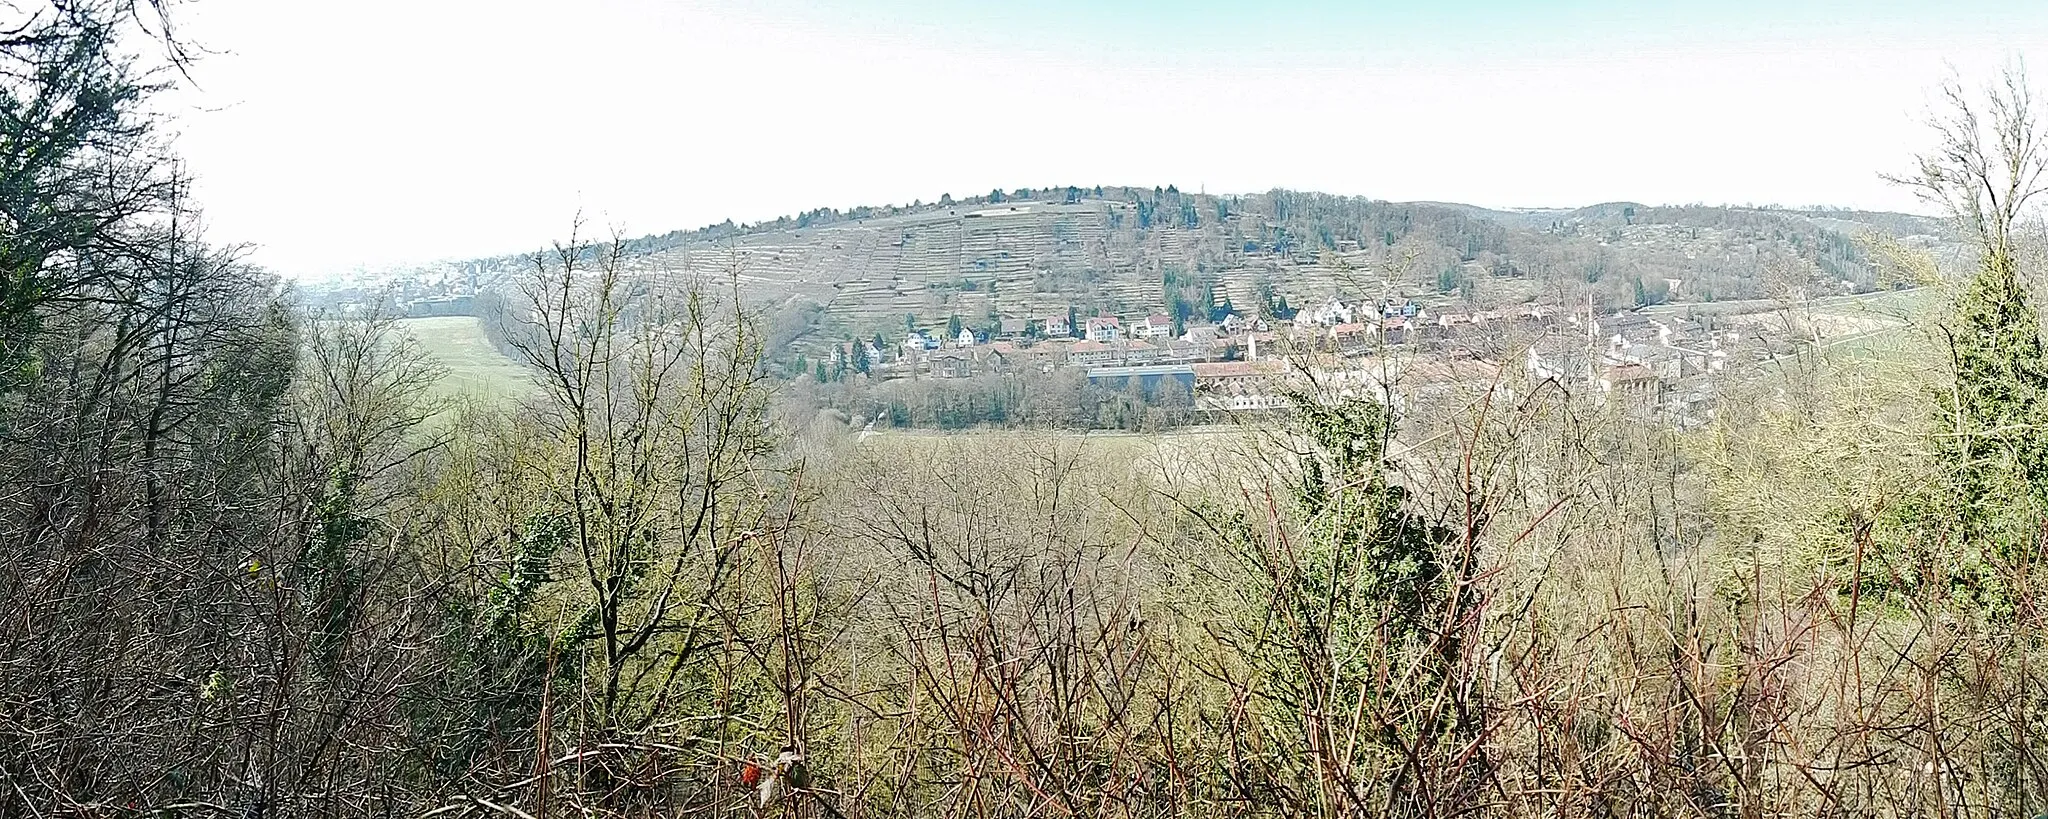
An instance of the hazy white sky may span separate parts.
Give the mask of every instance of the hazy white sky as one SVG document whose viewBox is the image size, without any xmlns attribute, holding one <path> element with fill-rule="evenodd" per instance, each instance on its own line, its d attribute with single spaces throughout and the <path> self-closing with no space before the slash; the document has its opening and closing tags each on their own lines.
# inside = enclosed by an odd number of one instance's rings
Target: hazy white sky
<svg viewBox="0 0 2048 819">
<path fill-rule="evenodd" d="M 1968 81 L 2048 47 L 2048 11 L 2017 2 L 1644 4 L 1615 2 L 1177 3 L 1149 0 L 962 5 L 916 0 L 835 3 L 618 0 L 360 0 L 350 3 L 206 0 L 181 7 L 185 33 L 215 51 L 169 104 L 216 240 L 257 244 L 256 260 L 293 275 L 529 250 L 563 233 L 576 211 L 635 234 L 767 218 L 817 207 L 895 203 L 1023 186 L 1121 184 L 1246 192 L 1285 187 L 1399 200 L 1436 199 L 1495 206 L 1581 205 L 1605 201 L 1813 204 L 1913 210 L 1910 197 L 1878 180 L 1926 142 L 1916 120 L 1951 64 Z"/>
</svg>

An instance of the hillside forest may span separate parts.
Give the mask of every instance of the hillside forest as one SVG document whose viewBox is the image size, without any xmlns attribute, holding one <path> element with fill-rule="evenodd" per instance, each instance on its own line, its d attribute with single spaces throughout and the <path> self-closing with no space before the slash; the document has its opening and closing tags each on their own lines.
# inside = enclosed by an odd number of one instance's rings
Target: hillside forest
<svg viewBox="0 0 2048 819">
<path fill-rule="evenodd" d="M 2030 816 L 2048 810 L 2048 594 L 2048 360 L 2040 328 L 2042 119 L 2024 75 L 1946 87 L 1924 145 L 1899 145 L 1900 179 L 1949 216 L 1964 263 L 1939 266 L 1909 248 L 1857 249 L 1929 270 L 1936 299 L 1896 347 L 1850 355 L 1803 346 L 1735 377 L 1710 424 L 1675 430 L 1516 366 L 1426 406 L 1377 401 L 1295 371 L 1281 381 L 1287 410 L 1172 436 L 1088 436 L 1028 423 L 961 434 L 867 434 L 801 400 L 771 365 L 773 317 L 733 274 L 647 276 L 646 249 L 576 229 L 503 275 L 504 335 L 532 380 L 516 401 L 455 400 L 434 389 L 442 368 L 391 315 L 329 313 L 199 228 L 199 212 L 152 100 L 193 56 L 169 33 L 167 3 L 73 0 L 0 10 L 0 589 L 0 817 L 879 817 Z"/>
</svg>

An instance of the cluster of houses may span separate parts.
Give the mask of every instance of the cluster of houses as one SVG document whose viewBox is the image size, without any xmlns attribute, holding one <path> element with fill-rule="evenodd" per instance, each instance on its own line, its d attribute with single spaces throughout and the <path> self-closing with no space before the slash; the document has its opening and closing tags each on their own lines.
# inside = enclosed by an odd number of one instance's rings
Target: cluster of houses
<svg viewBox="0 0 2048 819">
<path fill-rule="evenodd" d="M 962 378 L 985 374 L 1032 370 L 1046 372 L 1062 367 L 1140 366 L 1164 363 L 1187 363 L 1230 360 L 1238 357 L 1238 345 L 1252 333 L 1267 331 L 1266 321 L 1230 314 L 1222 322 L 1187 325 L 1177 329 L 1171 316 L 1154 313 L 1126 322 L 1119 316 L 1100 315 L 1073 320 L 1063 313 L 1031 319 L 1004 319 L 993 333 L 963 328 L 950 337 L 910 329 L 893 351 L 870 341 L 840 351 L 844 355 L 865 355 L 871 370 L 886 377 Z"/>
<path fill-rule="evenodd" d="M 1386 346 L 1398 346 L 1464 329 L 1546 320 L 1557 312 L 1551 307 L 1531 306 L 1494 310 L 1432 312 L 1409 301 L 1347 302 L 1334 297 L 1283 322 L 1231 313 L 1218 322 L 1180 323 L 1160 312 L 1129 319 L 1105 314 L 1076 319 L 1060 313 L 1031 319 L 1004 318 L 993 333 L 963 327 L 950 337 L 911 329 L 893 351 L 870 341 L 842 353 L 866 356 L 871 367 L 886 375 L 952 378 L 1027 368 L 1133 366 L 1229 361 L 1256 355 L 1253 345 L 1283 340 L 1320 351 L 1359 354 Z"/>
<path fill-rule="evenodd" d="M 1524 305 L 1508 308 L 1465 311 L 1451 310 L 1430 311 L 1411 301 L 1380 300 L 1349 303 L 1334 298 L 1297 313 L 1293 323 L 1297 327 L 1324 328 L 1333 344 L 1342 351 L 1353 351 L 1369 347 L 1407 344 L 1421 340 L 1447 337 L 1464 331 L 1544 323 L 1557 315 L 1557 309 L 1546 305 Z"/>
<path fill-rule="evenodd" d="M 1660 414 L 1683 428 L 1711 421 L 1718 394 L 1719 375 L 1728 371 L 1739 336 L 1735 330 L 1713 329 L 1698 321 L 1624 312 L 1606 316 L 1572 316 L 1570 322 L 1583 333 L 1556 333 L 1537 340 L 1525 353 L 1524 369 L 1535 379 L 1554 379 L 1565 385 L 1586 387 L 1602 403 L 1616 402 L 1636 410 Z"/>
<path fill-rule="evenodd" d="M 475 298 L 485 271 L 481 262 L 433 264 L 416 270 L 384 272 L 359 272 L 300 284 L 299 292 L 307 305 L 333 311 L 335 315 L 352 318 L 374 315 L 411 317 L 476 316 Z"/>
<path fill-rule="evenodd" d="M 1078 368 L 1097 385 L 1121 388 L 1136 380 L 1148 394 L 1168 383 L 1190 390 L 1198 408 L 1225 411 L 1271 410 L 1287 402 L 1275 378 L 1291 373 L 1317 378 L 1319 384 L 1390 400 L 1434 386 L 1498 383 L 1501 364 L 1475 355 L 1459 339 L 1508 334 L 1531 340 L 1520 368 L 1525 375 L 1588 390 L 1597 399 L 1666 412 L 1685 424 L 1711 416 L 1714 393 L 1711 375 L 1727 369 L 1729 333 L 1711 331 L 1699 323 L 1624 312 L 1609 316 L 1539 304 L 1480 310 L 1432 310 L 1407 301 L 1330 299 L 1299 311 L 1290 321 L 1231 314 L 1217 322 L 1178 323 L 1168 315 L 1070 317 L 1061 313 L 1030 319 L 1006 318 L 991 332 L 963 328 L 948 338 L 912 329 L 893 350 L 868 341 L 842 347 L 840 355 L 866 355 L 870 371 L 881 377 L 965 378 L 982 375 Z"/>
</svg>

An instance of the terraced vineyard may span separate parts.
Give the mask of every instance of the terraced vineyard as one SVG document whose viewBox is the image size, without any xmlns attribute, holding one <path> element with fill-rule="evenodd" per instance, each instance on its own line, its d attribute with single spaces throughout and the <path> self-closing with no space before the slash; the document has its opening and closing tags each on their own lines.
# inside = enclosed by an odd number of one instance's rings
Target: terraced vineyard
<svg viewBox="0 0 2048 819">
<path fill-rule="evenodd" d="M 1039 203 L 941 211 L 802 230 L 757 233 L 726 242 L 703 242 L 659 252 L 643 262 L 653 268 L 737 276 L 743 287 L 762 297 L 817 301 L 835 321 L 854 328 L 895 325 L 908 313 L 928 319 L 957 315 L 977 321 L 988 316 L 1019 318 L 1066 313 L 1069 307 L 1128 315 L 1162 310 L 1164 269 L 1195 271 L 1215 282 L 1217 297 L 1238 305 L 1258 305 L 1263 284 L 1297 304 L 1351 290 L 1360 272 L 1380 263 L 1373 253 L 1356 251 L 1302 259 L 1242 251 L 1243 235 L 1274 231 L 1263 219 L 1231 217 L 1220 224 L 1129 229 L 1119 222 L 1134 222 L 1127 203 L 1096 201 L 1073 204 Z"/>
<path fill-rule="evenodd" d="M 1022 317 L 1064 311 L 1079 298 L 1104 306 L 1153 304 L 1159 299 L 1158 274 L 1141 275 L 1143 263 L 1193 244 L 1177 229 L 1153 231 L 1152 248 L 1143 247 L 1110 229 L 1118 203 L 1086 202 L 1074 204 L 1037 203 L 972 209 L 958 208 L 844 223 L 818 228 L 756 233 L 725 242 L 699 242 L 659 252 L 644 262 L 650 266 L 710 273 L 735 273 L 744 286 L 760 295 L 816 301 L 839 321 L 855 326 L 900 322 L 905 314 Z"/>
</svg>

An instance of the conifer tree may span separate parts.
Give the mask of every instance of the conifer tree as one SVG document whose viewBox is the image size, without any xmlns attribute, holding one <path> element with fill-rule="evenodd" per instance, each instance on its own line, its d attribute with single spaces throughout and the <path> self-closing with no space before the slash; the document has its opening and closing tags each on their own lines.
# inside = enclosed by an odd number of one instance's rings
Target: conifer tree
<svg viewBox="0 0 2048 819">
<path fill-rule="evenodd" d="M 2016 69 L 2007 72 L 1977 104 L 1957 82 L 1944 86 L 1945 111 L 1929 120 L 1938 137 L 1936 149 L 1919 157 L 1917 175 L 1898 180 L 1954 217 L 1977 252 L 1976 265 L 1944 328 L 1954 381 L 1937 396 L 1936 451 L 1947 475 L 1950 509 L 1941 517 L 1952 517 L 1960 527 L 1953 533 L 1984 556 L 2002 562 L 2036 546 L 2042 512 L 2048 505 L 2048 360 L 2044 360 L 2039 313 L 2027 292 L 2017 240 L 2018 226 L 2041 187 L 2048 160 L 2025 75 Z"/>
</svg>

